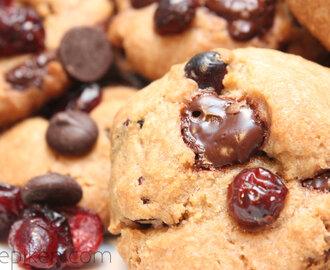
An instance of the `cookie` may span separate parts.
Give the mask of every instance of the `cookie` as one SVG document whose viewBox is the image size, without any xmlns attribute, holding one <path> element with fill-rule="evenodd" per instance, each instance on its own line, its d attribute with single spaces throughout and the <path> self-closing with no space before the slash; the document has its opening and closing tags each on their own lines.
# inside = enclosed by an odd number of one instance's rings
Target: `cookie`
<svg viewBox="0 0 330 270">
<path fill-rule="evenodd" d="M 111 233 L 122 234 L 117 248 L 130 269 L 329 269 L 330 182 L 329 177 L 330 150 L 329 131 L 329 99 L 330 70 L 300 57 L 268 49 L 249 48 L 232 50 L 218 49 L 195 56 L 186 64 L 173 66 L 168 74 L 142 90 L 124 107 L 120 110 L 115 118 L 111 134 L 111 157 L 112 163 L 110 189 L 111 220 L 109 229 Z M 217 78 L 217 85 L 212 78 Z"/>
<path fill-rule="evenodd" d="M 322 42 L 324 46 L 330 50 L 330 32 L 329 28 L 330 22 L 330 9 L 329 2 L 325 0 L 310 0 L 306 1 L 298 0 L 286 0 L 291 10 L 297 18 L 299 22 L 303 25 L 316 37 Z"/>
<path fill-rule="evenodd" d="M 106 22 L 113 12 L 113 4 L 107 0 L 85 0 L 81 1 L 69 0 L 49 0 L 45 1 L 33 0 L 23 0 L 21 1 L 8 1 L 8 6 L 1 6 L 0 11 L 2 20 L 0 20 L 0 121 L 0 128 L 24 118 L 36 111 L 46 102 L 59 96 L 70 86 L 71 81 L 57 56 L 56 52 L 65 33 L 71 28 L 80 26 L 101 27 Z M 27 26 L 28 31 L 24 30 Z"/>
<path fill-rule="evenodd" d="M 172 65 L 185 61 L 194 55 L 198 53 L 218 47 L 231 49 L 245 47 L 263 47 L 275 49 L 290 48 L 292 43 L 299 44 L 301 50 L 290 50 L 295 53 L 301 53 L 304 57 L 316 59 L 325 55 L 325 49 L 319 44 L 303 29 L 297 26 L 284 1 L 279 0 L 265 1 L 255 1 L 249 6 L 248 1 L 225 1 L 217 0 L 199 1 L 191 0 L 175 1 L 171 0 L 153 1 L 136 1 L 124 0 L 117 2 L 119 12 L 111 23 L 109 29 L 109 39 L 114 46 L 123 50 L 127 61 L 133 69 L 150 79 L 157 79 L 164 75 Z M 313 50 L 310 50 L 309 43 L 313 43 Z M 178 28 L 182 31 L 177 32 Z"/>
<path fill-rule="evenodd" d="M 49 121 L 43 118 L 39 117 L 30 118 L 14 126 L 0 136 L 0 167 L 2 168 L 0 174 L 1 181 L 9 184 L 22 186 L 32 178 L 40 176 L 50 172 L 58 173 L 70 176 L 76 180 L 82 188 L 83 192 L 83 198 L 80 203 L 81 206 L 96 211 L 100 216 L 106 226 L 109 222 L 108 178 L 110 177 L 110 145 L 108 136 L 110 131 L 113 118 L 116 112 L 135 92 L 134 88 L 124 87 L 110 87 L 103 90 L 102 102 L 90 112 L 90 115 L 97 125 L 98 129 L 98 135 L 96 143 L 88 153 L 82 156 L 75 156 L 60 154 L 52 149 L 47 143 L 46 138 L 46 133 L 49 128 Z"/>
</svg>

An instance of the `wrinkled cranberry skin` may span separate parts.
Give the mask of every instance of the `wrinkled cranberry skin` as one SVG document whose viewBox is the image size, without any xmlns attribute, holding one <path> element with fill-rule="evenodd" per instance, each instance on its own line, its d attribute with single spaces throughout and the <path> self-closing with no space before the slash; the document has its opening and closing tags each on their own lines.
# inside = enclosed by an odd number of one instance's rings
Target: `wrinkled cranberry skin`
<svg viewBox="0 0 330 270">
<path fill-rule="evenodd" d="M 196 0 L 161 0 L 156 11 L 154 16 L 155 28 L 157 32 L 161 35 L 168 35 L 180 33 L 187 29 L 190 25 L 195 16 L 196 10 L 198 5 Z"/>
<path fill-rule="evenodd" d="M 32 267 L 39 268 L 50 268 L 56 265 L 57 260 L 58 238 L 55 230 L 47 219 L 36 217 L 31 217 L 15 222 L 13 225 L 10 232 L 8 242 L 10 247 L 15 251 L 16 259 L 20 266 L 28 268 Z"/>
<path fill-rule="evenodd" d="M 93 83 L 89 84 L 83 84 L 76 92 L 75 90 L 76 95 L 69 100 L 67 105 L 66 106 L 66 110 L 77 110 L 89 113 L 90 112 L 98 105 L 99 105 L 102 99 L 102 91 L 100 87 L 97 83 Z"/>
<path fill-rule="evenodd" d="M 131 0 L 131 3 L 133 7 L 137 9 L 145 7 L 155 2 L 157 2 L 160 0 Z"/>
<path fill-rule="evenodd" d="M 219 94 L 224 87 L 222 82 L 227 72 L 226 67 L 228 66 L 222 60 L 220 55 L 215 52 L 210 51 L 198 54 L 189 60 L 184 69 L 185 71 L 185 76 L 196 81 L 200 89 L 212 88 Z"/>
<path fill-rule="evenodd" d="M 10 6 L 13 2 L 13 0 L 0 0 L 0 7 L 5 6 Z"/>
<path fill-rule="evenodd" d="M 33 218 L 37 217 L 45 219 L 50 222 L 52 228 L 56 231 L 58 238 L 57 261 L 56 265 L 58 270 L 59 269 L 66 266 L 69 262 L 70 256 L 73 251 L 72 235 L 71 234 L 68 222 L 65 216 L 64 216 L 50 208 L 46 206 L 36 204 L 29 208 L 25 210 L 23 215 L 25 219 Z"/>
<path fill-rule="evenodd" d="M 24 7 L 8 6 L 10 7 L 0 8 L 0 56 L 8 56 L 16 54 L 25 53 L 33 53 L 38 52 L 44 49 L 45 32 L 42 23 L 42 19 L 40 15 L 32 8 L 28 7 Z"/>
<path fill-rule="evenodd" d="M 70 256 L 68 266 L 75 267 L 79 267 L 86 263 L 90 258 L 98 249 L 102 242 L 104 229 L 100 217 L 96 213 L 90 210 L 86 210 L 80 207 L 74 206 L 70 206 L 66 207 L 61 207 L 56 210 L 60 211 L 67 218 L 72 236 L 74 251 Z"/>
<path fill-rule="evenodd" d="M 246 169 L 236 176 L 233 182 L 229 185 L 228 190 L 227 198 L 229 213 L 239 225 L 247 229 L 254 229 L 261 228 L 274 222 L 278 217 L 283 207 L 288 190 L 280 178 L 264 168 L 252 168 L 250 169 Z"/>
<path fill-rule="evenodd" d="M 303 181 L 302 182 L 302 186 L 311 190 L 318 190 L 324 192 L 330 192 L 330 170 L 328 170 L 316 176 L 312 179 L 307 179 Z"/>
<path fill-rule="evenodd" d="M 18 187 L 0 183 L 0 237 L 4 237 L 8 235 L 11 226 L 14 222 L 20 218 L 25 207 L 25 205 L 21 198 L 21 189 Z"/>
</svg>

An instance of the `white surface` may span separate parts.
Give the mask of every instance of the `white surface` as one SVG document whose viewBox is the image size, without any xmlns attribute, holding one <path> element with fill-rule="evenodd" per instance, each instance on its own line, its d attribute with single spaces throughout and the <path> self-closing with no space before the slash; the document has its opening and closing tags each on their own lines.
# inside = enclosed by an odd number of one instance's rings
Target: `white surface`
<svg viewBox="0 0 330 270">
<path fill-rule="evenodd" d="M 104 238 L 104 242 L 98 251 L 103 252 L 103 263 L 99 253 L 95 258 L 95 263 L 93 259 L 92 262 L 85 266 L 79 269 L 88 270 L 127 270 L 126 266 L 118 253 L 115 248 L 115 244 L 116 238 L 108 236 Z M 0 270 L 22 270 L 22 268 L 18 267 L 17 264 L 12 263 L 10 259 L 6 257 L 8 253 L 10 258 L 11 250 L 8 247 L 6 243 L 0 241 Z M 111 253 L 111 261 L 110 259 L 110 255 Z"/>
</svg>

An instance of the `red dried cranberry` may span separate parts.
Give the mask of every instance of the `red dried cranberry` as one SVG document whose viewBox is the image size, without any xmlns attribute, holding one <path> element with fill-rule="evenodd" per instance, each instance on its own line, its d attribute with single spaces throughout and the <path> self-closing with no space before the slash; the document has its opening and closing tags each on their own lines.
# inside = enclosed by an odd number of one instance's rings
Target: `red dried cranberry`
<svg viewBox="0 0 330 270">
<path fill-rule="evenodd" d="M 200 89 L 213 88 L 219 95 L 223 88 L 223 84 L 222 82 L 227 72 L 226 67 L 228 66 L 222 60 L 220 55 L 215 52 L 210 51 L 198 54 L 189 60 L 185 67 L 185 76 L 196 81 Z"/>
<path fill-rule="evenodd" d="M 133 7 L 139 9 L 137 8 L 142 8 L 151 4 L 155 2 L 157 2 L 160 0 L 131 0 L 131 3 Z"/>
<path fill-rule="evenodd" d="M 272 223 L 277 219 L 284 205 L 284 203 L 288 190 L 279 177 L 267 170 L 262 168 L 252 168 L 250 169 L 246 169 L 236 176 L 233 182 L 229 185 L 227 199 L 228 200 L 229 214 L 242 226 L 249 229 L 259 228 Z"/>
<path fill-rule="evenodd" d="M 195 16 L 196 9 L 198 4 L 196 0 L 161 0 L 157 9 L 156 10 L 154 18 L 155 24 L 155 28 L 158 33 L 162 35 L 174 34 L 182 32 L 187 29 L 190 25 Z"/>
<path fill-rule="evenodd" d="M 6 6 L 10 6 L 13 2 L 13 0 L 0 0 L 0 7 Z"/>
<path fill-rule="evenodd" d="M 248 0 L 250 1 L 242 0 L 206 0 L 206 6 L 215 12 L 220 16 L 224 17 L 228 22 L 228 29 L 231 36 L 235 39 L 241 41 L 246 41 L 258 35 L 262 35 L 272 26 L 274 17 L 275 11 L 276 0 Z"/>
<path fill-rule="evenodd" d="M 20 265 L 28 268 L 32 267 L 39 268 L 50 268 L 56 265 L 57 260 L 58 238 L 55 230 L 47 219 L 36 217 L 31 217 L 18 221 L 12 226 L 9 237 L 9 245 L 14 251 L 16 256 L 16 260 Z"/>
<path fill-rule="evenodd" d="M 330 170 L 328 170 L 318 175 L 312 179 L 308 179 L 303 181 L 302 184 L 302 186 L 312 190 L 317 190 L 325 192 L 330 192 Z"/>
<path fill-rule="evenodd" d="M 40 15 L 32 8 L 28 7 L 24 7 L 8 6 L 10 7 L 0 8 L 0 56 L 7 56 L 15 54 L 23 53 L 27 53 L 38 52 L 44 49 L 45 32 L 42 23 L 42 19 Z"/>
<path fill-rule="evenodd" d="M 79 89 L 75 92 L 75 96 L 71 98 L 66 106 L 66 110 L 76 110 L 83 111 L 88 113 L 90 112 L 101 102 L 102 98 L 102 92 L 100 86 L 96 83 L 93 83 L 89 84 L 85 84 L 79 87 Z"/>
<path fill-rule="evenodd" d="M 21 198 L 21 189 L 18 187 L 0 183 L 0 236 L 3 237 L 7 236 L 8 233 L 12 224 L 21 217 L 22 211 L 24 210 L 25 206 Z"/>
<path fill-rule="evenodd" d="M 66 217 L 55 211 L 46 206 L 36 205 L 32 205 L 34 206 L 24 211 L 24 219 L 39 217 L 45 219 L 50 222 L 52 228 L 56 231 L 58 238 L 57 261 L 56 265 L 58 269 L 67 265 L 70 259 L 70 255 L 71 255 L 73 251 L 73 247 L 72 238 L 68 222 Z"/>
<path fill-rule="evenodd" d="M 70 259 L 68 265 L 72 267 L 78 267 L 90 261 L 91 257 L 98 249 L 102 242 L 103 238 L 103 226 L 100 217 L 94 212 L 90 210 L 86 210 L 80 207 L 74 207 L 62 207 L 58 209 L 61 213 L 67 217 L 72 237 L 73 244 L 74 248 L 74 252 L 70 255 Z"/>
<path fill-rule="evenodd" d="M 35 56 L 30 58 L 23 63 L 13 68 L 6 73 L 5 77 L 7 82 L 12 84 L 13 88 L 16 90 L 26 90 L 32 87 L 42 88 L 43 80 L 47 72 L 47 64 L 52 61 L 56 59 L 56 53 L 53 51 L 49 51 Z"/>
</svg>

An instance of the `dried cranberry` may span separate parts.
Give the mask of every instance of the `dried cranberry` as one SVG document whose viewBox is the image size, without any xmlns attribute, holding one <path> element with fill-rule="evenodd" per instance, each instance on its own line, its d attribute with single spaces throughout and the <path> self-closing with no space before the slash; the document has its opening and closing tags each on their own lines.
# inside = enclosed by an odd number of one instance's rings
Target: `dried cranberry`
<svg viewBox="0 0 330 270">
<path fill-rule="evenodd" d="M 228 29 L 231 36 L 235 39 L 241 41 L 247 41 L 255 36 L 264 34 L 272 25 L 275 11 L 276 0 L 248 0 L 250 1 L 242 0 L 206 0 L 206 6 L 221 16 L 228 20 Z"/>
<path fill-rule="evenodd" d="M 328 170 L 318 175 L 312 179 L 308 179 L 303 181 L 302 184 L 302 186 L 312 190 L 319 190 L 325 192 L 330 192 L 330 170 Z"/>
<path fill-rule="evenodd" d="M 15 221 L 19 219 L 25 206 L 21 198 L 21 189 L 18 187 L 5 184 L 0 184 L 0 236 L 3 237 L 7 236 L 11 226 Z"/>
<path fill-rule="evenodd" d="M 26 90 L 32 87 L 42 88 L 43 79 L 47 72 L 47 64 L 52 61 L 56 59 L 55 51 L 51 51 L 49 52 L 40 54 L 30 58 L 23 63 L 13 68 L 7 72 L 5 76 L 7 82 L 11 83 L 14 89 L 19 90 Z"/>
<path fill-rule="evenodd" d="M 253 168 L 249 169 L 246 169 L 236 176 L 233 182 L 228 186 L 228 196 L 227 196 L 229 211 L 230 215 L 242 226 L 249 229 L 259 228 L 272 223 L 277 219 L 284 205 L 284 203 L 288 190 L 279 177 L 267 170 L 262 168 Z"/>
<path fill-rule="evenodd" d="M 57 260 L 58 238 L 56 231 L 48 220 L 40 217 L 31 217 L 16 222 L 12 227 L 10 233 L 8 242 L 10 247 L 12 248 L 16 255 L 16 259 L 20 266 L 40 268 L 50 268 L 56 265 Z"/>
<path fill-rule="evenodd" d="M 52 227 L 56 232 L 58 237 L 57 262 L 57 268 L 63 267 L 67 265 L 70 259 L 70 255 L 71 255 L 73 251 L 73 247 L 72 238 L 68 222 L 65 216 L 64 216 L 50 208 L 46 206 L 34 205 L 34 206 L 24 211 L 24 219 L 39 217 L 45 219 L 50 222 Z"/>
<path fill-rule="evenodd" d="M 42 23 L 42 18 L 33 8 L 29 7 L 22 7 L 10 6 L 8 7 L 0 8 L 0 56 L 7 56 L 15 54 L 23 53 L 27 53 L 38 52 L 44 49 L 45 32 Z"/>
<path fill-rule="evenodd" d="M 71 97 L 71 100 L 69 100 L 67 106 L 66 104 L 66 109 L 69 110 L 76 110 L 83 111 L 88 113 L 90 112 L 101 102 L 102 98 L 102 92 L 100 86 L 96 83 L 93 83 L 89 84 L 84 84 L 80 86 L 78 90 L 74 91 L 74 97 Z"/>
<path fill-rule="evenodd" d="M 13 0 L 0 0 L 0 7 L 6 6 L 10 6 L 13 2 Z"/>
<path fill-rule="evenodd" d="M 131 3 L 133 7 L 139 9 L 137 8 L 142 8 L 151 4 L 155 2 L 157 2 L 160 0 L 131 0 Z"/>
<path fill-rule="evenodd" d="M 67 266 L 77 267 L 81 266 L 86 263 L 89 262 L 93 253 L 97 251 L 102 242 L 103 238 L 103 226 L 100 217 L 94 212 L 90 210 L 86 210 L 80 207 L 62 207 L 58 209 L 61 213 L 67 217 L 70 229 L 72 235 L 72 239 L 74 248 L 74 252 L 70 256 L 70 260 Z"/>
<path fill-rule="evenodd" d="M 198 4 L 196 0 L 161 0 L 157 9 L 156 10 L 154 17 L 155 24 L 155 28 L 158 33 L 162 35 L 174 34 L 182 32 L 187 29 L 190 25 L 195 16 L 196 9 Z"/>
<path fill-rule="evenodd" d="M 198 54 L 189 60 L 185 67 L 185 76 L 196 81 L 200 89 L 213 88 L 219 95 L 223 88 L 223 84 L 222 82 L 227 72 L 226 67 L 228 66 L 222 60 L 220 55 L 215 52 L 210 51 Z"/>
</svg>

